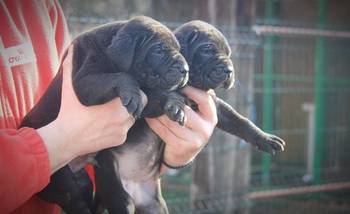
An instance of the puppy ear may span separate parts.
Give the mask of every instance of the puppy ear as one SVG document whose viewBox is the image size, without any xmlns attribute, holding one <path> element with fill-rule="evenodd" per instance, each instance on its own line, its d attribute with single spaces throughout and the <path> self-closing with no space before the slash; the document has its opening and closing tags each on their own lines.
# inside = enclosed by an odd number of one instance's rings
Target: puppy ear
<svg viewBox="0 0 350 214">
<path fill-rule="evenodd" d="M 198 30 L 194 29 L 187 33 L 181 32 L 178 34 L 176 36 L 180 44 L 181 49 L 181 53 L 186 59 L 189 64 L 191 64 L 192 60 L 192 54 L 194 53 L 190 53 L 190 48 L 196 40 L 198 38 L 199 34 Z"/>
<path fill-rule="evenodd" d="M 194 29 L 196 30 L 191 31 L 187 38 L 187 44 L 189 45 L 193 43 L 194 43 L 194 41 L 198 38 L 199 32 L 198 34 L 198 30 Z"/>
<path fill-rule="evenodd" d="M 120 34 L 120 33 L 115 35 L 112 39 L 111 44 L 107 47 L 106 52 L 112 61 L 114 61 L 119 69 L 124 72 L 128 71 L 131 67 L 134 57 L 135 50 L 136 44 L 135 40 L 131 35 L 127 34 Z"/>
</svg>

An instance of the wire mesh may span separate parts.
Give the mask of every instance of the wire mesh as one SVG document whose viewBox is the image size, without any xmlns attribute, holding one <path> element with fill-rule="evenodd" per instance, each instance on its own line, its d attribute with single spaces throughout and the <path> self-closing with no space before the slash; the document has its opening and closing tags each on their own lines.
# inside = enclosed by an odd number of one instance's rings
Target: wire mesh
<svg viewBox="0 0 350 214">
<path fill-rule="evenodd" d="M 272 89 L 274 104 L 274 110 L 273 123 L 275 128 L 272 132 L 287 140 L 287 151 L 273 157 L 270 172 L 270 186 L 264 186 L 262 180 L 262 153 L 253 149 L 250 182 L 250 187 L 243 192 L 236 192 L 206 195 L 191 202 L 190 191 L 190 181 L 182 187 L 188 190 L 186 194 L 173 199 L 167 198 L 171 213 L 303 213 L 307 212 L 330 213 L 348 213 L 350 209 L 349 204 L 350 191 L 333 189 L 332 183 L 335 187 L 339 182 L 348 182 L 350 178 L 350 173 L 348 153 L 349 149 L 348 141 L 350 132 L 350 123 L 347 111 L 349 104 L 350 86 L 350 74 L 348 70 L 350 55 L 350 46 L 347 40 L 337 41 L 331 38 L 327 44 L 325 76 L 327 74 L 327 80 L 322 92 L 325 99 L 325 113 L 326 122 L 324 132 L 325 144 L 322 150 L 321 180 L 324 185 L 331 184 L 331 190 L 320 189 L 319 193 L 308 192 L 317 187 L 308 171 L 308 164 L 310 157 L 308 157 L 308 136 L 313 134 L 308 126 L 308 113 L 302 109 L 305 104 L 315 105 L 315 38 L 278 38 L 273 46 L 274 66 L 274 84 Z M 246 101 L 242 100 L 236 105 L 249 106 L 255 109 L 256 123 L 261 126 L 262 118 L 263 74 L 263 52 L 264 44 L 262 38 L 254 34 L 246 37 L 247 31 L 244 31 L 243 38 L 239 37 L 239 32 L 229 39 L 234 50 L 238 45 L 254 47 L 256 52 L 246 51 L 235 52 L 233 57 L 235 61 L 250 58 L 255 61 L 254 71 L 254 100 Z M 286 196 L 280 197 L 276 196 L 271 199 L 246 199 L 247 195 L 251 193 L 280 189 L 286 192 Z M 244 150 L 245 146 L 237 147 L 230 144 L 213 150 L 219 153 L 232 149 Z M 245 92 L 239 89 L 244 87 L 245 82 L 240 82 L 235 89 L 240 96 L 245 96 Z M 293 197 L 293 188 L 299 188 L 300 192 Z M 238 66 L 238 72 L 246 68 Z M 253 40 L 247 43 L 247 38 Z"/>
<path fill-rule="evenodd" d="M 211 146 L 210 151 L 222 156 L 227 152 L 232 151 L 243 152 L 247 150 L 252 150 L 249 180 L 249 187 L 239 192 L 219 192 L 208 195 L 202 195 L 195 200 L 191 200 L 192 184 L 192 171 L 190 167 L 179 171 L 171 171 L 162 178 L 163 194 L 168 204 L 170 213 L 301 213 L 349 213 L 350 209 L 349 202 L 350 194 L 349 190 L 338 190 L 314 193 L 307 193 L 307 189 L 315 186 L 313 179 L 308 170 L 310 159 L 308 151 L 309 136 L 313 134 L 308 123 L 310 113 L 303 109 L 304 104 L 315 105 L 315 43 L 316 39 L 315 35 L 311 36 L 286 37 L 275 35 L 272 47 L 273 59 L 273 86 L 271 90 L 273 97 L 273 133 L 278 135 L 285 139 L 287 143 L 286 151 L 273 157 L 270 169 L 270 186 L 264 186 L 262 180 L 262 153 L 257 151 L 248 144 L 242 141 L 236 144 L 216 144 Z M 350 108 L 350 75 L 349 71 L 350 63 L 350 41 L 345 39 L 326 38 L 325 68 L 326 82 L 322 91 L 325 101 L 325 128 L 323 134 L 325 143 L 322 152 L 321 177 L 322 184 L 334 184 L 350 181 L 350 159 L 348 153 L 350 149 L 350 118 L 347 113 Z M 261 127 L 262 123 L 262 104 L 264 93 L 264 73 L 263 69 L 265 44 L 263 35 L 257 35 L 251 28 L 230 28 L 226 26 L 217 26 L 227 37 L 233 50 L 232 57 L 236 65 L 237 77 L 235 92 L 239 98 L 235 104 L 236 109 L 250 108 L 251 112 L 250 118 Z M 110 17 L 96 18 L 77 16 L 69 16 L 68 20 L 73 36 L 91 27 L 111 21 L 116 19 Z M 281 189 L 287 190 L 294 188 L 304 188 L 306 192 L 295 195 L 277 197 L 266 199 L 249 199 L 249 194 L 262 191 Z M 250 90 L 245 80 L 239 75 L 248 70 L 253 70 L 254 87 Z M 177 22 L 163 22 L 173 29 L 182 24 Z M 210 149 L 206 148 L 201 153 L 208 153 Z M 301 27 L 314 27 L 309 25 Z"/>
</svg>

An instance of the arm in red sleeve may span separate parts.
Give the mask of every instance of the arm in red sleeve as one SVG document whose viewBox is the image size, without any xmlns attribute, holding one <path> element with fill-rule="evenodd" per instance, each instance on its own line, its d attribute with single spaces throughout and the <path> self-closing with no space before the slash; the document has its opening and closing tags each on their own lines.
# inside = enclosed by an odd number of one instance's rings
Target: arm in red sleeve
<svg viewBox="0 0 350 214">
<path fill-rule="evenodd" d="M 41 138 L 33 128 L 23 128 L 18 130 L 12 129 L 4 129 L 0 130 L 0 207 L 3 213 L 7 213 L 11 212 L 25 202 L 34 194 L 41 190 L 48 184 L 50 176 L 50 168 L 48 154 L 44 143 Z"/>
</svg>

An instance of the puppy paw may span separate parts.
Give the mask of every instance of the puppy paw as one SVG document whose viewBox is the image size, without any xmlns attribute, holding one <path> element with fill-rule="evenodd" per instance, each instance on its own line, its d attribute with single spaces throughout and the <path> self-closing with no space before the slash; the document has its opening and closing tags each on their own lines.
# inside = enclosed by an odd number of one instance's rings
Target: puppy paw
<svg viewBox="0 0 350 214">
<path fill-rule="evenodd" d="M 167 116 L 172 120 L 179 123 L 182 127 L 185 123 L 186 117 L 185 115 L 184 108 L 185 107 L 184 98 L 179 95 L 173 94 L 175 95 L 170 95 L 164 107 L 164 111 Z"/>
<path fill-rule="evenodd" d="M 276 152 L 280 152 L 284 150 L 285 142 L 280 138 L 274 135 L 265 133 L 260 139 L 259 137 L 255 143 L 255 144 L 258 150 L 266 152 L 272 155 L 276 154 Z"/>
<path fill-rule="evenodd" d="M 180 106 L 173 102 L 169 102 L 165 105 L 165 109 L 164 110 L 166 115 L 172 120 L 179 123 L 182 127 L 184 125 L 185 121 L 185 115 L 184 111 L 181 106 Z"/>
<path fill-rule="evenodd" d="M 121 91 L 119 95 L 120 95 L 120 98 L 124 107 L 126 107 L 128 111 L 135 119 L 140 118 L 142 111 L 143 110 L 145 106 L 142 101 L 141 89 L 134 89 L 133 90 L 129 90 Z"/>
</svg>

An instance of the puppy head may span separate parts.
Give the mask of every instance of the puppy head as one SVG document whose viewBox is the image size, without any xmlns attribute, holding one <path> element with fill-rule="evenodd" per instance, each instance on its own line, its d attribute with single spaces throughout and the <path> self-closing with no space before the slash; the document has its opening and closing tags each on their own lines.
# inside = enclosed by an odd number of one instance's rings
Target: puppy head
<svg viewBox="0 0 350 214">
<path fill-rule="evenodd" d="M 230 58 L 231 50 L 226 38 L 216 28 L 209 24 L 201 21 L 191 21 L 181 26 L 174 31 L 175 35 L 179 42 L 181 47 L 181 52 L 186 59 L 190 67 L 189 76 L 189 84 L 195 87 L 203 90 L 214 89 L 219 87 L 230 88 L 234 82 L 234 71 L 233 64 Z"/>
<path fill-rule="evenodd" d="M 185 59 L 180 53 L 180 47 L 173 33 L 166 27 L 160 23 L 148 17 L 140 16 L 142 17 L 136 17 L 125 23 L 113 38 L 111 43 L 106 51 L 108 56 L 114 61 L 121 71 L 128 72 L 136 78 L 142 87 L 153 89 L 166 90 L 173 90 L 186 84 L 188 79 L 188 66 Z"/>
</svg>

